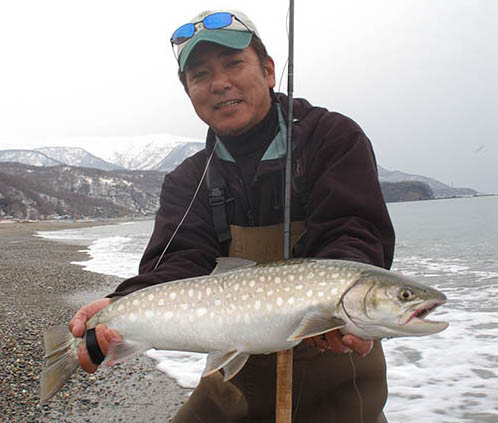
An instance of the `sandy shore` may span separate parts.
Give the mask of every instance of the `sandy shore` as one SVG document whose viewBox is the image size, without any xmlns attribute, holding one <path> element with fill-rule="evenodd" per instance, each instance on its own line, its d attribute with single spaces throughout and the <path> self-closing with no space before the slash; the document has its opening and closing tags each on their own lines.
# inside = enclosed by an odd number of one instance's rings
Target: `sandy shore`
<svg viewBox="0 0 498 423">
<path fill-rule="evenodd" d="M 93 225 L 97 223 L 43 223 L 5 223 L 0 220 L 0 329 L 0 407 L 3 422 L 75 422 L 168 422 L 187 397 L 188 391 L 181 388 L 163 373 L 156 369 L 153 361 L 142 356 L 109 368 L 102 368 L 93 376 L 78 370 L 63 389 L 46 405 L 39 406 L 39 382 L 43 361 L 43 330 L 50 326 L 66 324 L 81 304 L 111 291 L 120 282 L 117 278 L 84 271 L 70 262 L 86 260 L 86 254 L 79 251 L 83 247 L 46 240 L 33 236 L 36 231 L 54 230 Z"/>
</svg>

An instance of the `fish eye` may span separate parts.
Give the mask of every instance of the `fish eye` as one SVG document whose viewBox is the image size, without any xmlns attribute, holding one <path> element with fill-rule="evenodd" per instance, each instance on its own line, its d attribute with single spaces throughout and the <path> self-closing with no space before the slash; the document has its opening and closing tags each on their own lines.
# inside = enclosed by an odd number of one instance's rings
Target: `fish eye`
<svg viewBox="0 0 498 423">
<path fill-rule="evenodd" d="M 415 296 L 414 292 L 411 289 L 407 288 L 402 288 L 399 292 L 398 297 L 403 301 L 408 301 L 412 300 Z"/>
</svg>

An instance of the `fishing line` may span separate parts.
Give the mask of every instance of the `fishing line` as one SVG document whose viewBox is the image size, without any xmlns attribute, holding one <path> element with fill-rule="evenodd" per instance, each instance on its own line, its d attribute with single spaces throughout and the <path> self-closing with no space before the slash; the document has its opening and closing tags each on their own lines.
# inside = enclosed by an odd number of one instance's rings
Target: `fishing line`
<svg viewBox="0 0 498 423">
<path fill-rule="evenodd" d="M 217 139 L 212 151 L 209 156 L 199 182 L 191 200 L 184 214 L 170 238 L 163 250 L 153 270 L 157 269 L 161 261 L 176 235 L 191 209 L 192 206 L 196 198 L 204 180 L 209 166 L 212 158 L 214 154 L 218 143 L 218 139 Z"/>
<path fill-rule="evenodd" d="M 352 355 L 354 354 L 351 352 L 349 353 L 348 353 L 352 368 L 353 372 L 353 386 L 355 390 L 359 400 L 360 408 L 360 423 L 363 423 L 363 402 L 362 397 L 357 384 L 356 381 L 356 370 Z"/>
</svg>

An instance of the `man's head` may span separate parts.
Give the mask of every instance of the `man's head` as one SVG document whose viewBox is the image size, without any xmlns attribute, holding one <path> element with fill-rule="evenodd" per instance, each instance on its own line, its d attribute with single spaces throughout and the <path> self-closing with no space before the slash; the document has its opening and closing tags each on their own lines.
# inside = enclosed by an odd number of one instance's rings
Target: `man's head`
<svg viewBox="0 0 498 423">
<path fill-rule="evenodd" d="M 202 13 L 175 31 L 171 39 L 178 60 L 180 79 L 199 117 L 204 121 L 219 135 L 237 135 L 246 131 L 261 121 L 268 111 L 271 105 L 270 91 L 275 85 L 274 63 L 260 39 L 256 27 L 242 12 L 231 11 L 208 11 Z"/>
</svg>

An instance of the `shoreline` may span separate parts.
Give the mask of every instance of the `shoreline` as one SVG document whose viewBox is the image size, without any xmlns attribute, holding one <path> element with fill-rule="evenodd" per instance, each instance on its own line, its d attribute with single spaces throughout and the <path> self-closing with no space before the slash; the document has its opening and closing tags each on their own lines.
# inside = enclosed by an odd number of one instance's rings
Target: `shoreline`
<svg viewBox="0 0 498 423">
<path fill-rule="evenodd" d="M 141 356 L 109 368 L 102 367 L 92 376 L 78 369 L 61 391 L 42 407 L 39 402 L 39 380 L 43 364 L 43 330 L 50 326 L 65 325 L 79 307 L 90 300 L 110 291 L 120 282 L 120 278 L 87 271 L 72 262 L 85 260 L 89 255 L 82 251 L 86 246 L 64 243 L 35 236 L 35 232 L 88 227 L 125 222 L 125 220 L 113 221 L 65 222 L 58 221 L 10 222 L 0 221 L 0 265 L 2 270 L 0 274 L 0 311 L 4 317 L 0 322 L 0 349 L 2 357 L 2 367 L 0 371 L 0 402 L 6 421 L 39 423 L 58 422 L 64 423 L 133 421 L 138 422 L 162 422 L 170 420 L 180 406 L 188 397 L 190 390 L 183 389 L 172 379 L 156 368 L 154 360 Z"/>
</svg>

